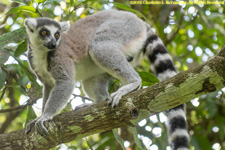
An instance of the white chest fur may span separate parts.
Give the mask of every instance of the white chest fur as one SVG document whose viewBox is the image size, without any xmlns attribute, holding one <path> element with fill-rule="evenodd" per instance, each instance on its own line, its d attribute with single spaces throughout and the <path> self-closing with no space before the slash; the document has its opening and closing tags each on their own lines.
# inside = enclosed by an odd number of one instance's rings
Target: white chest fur
<svg viewBox="0 0 225 150">
<path fill-rule="evenodd" d="M 53 85 L 55 84 L 55 80 L 52 76 L 50 72 L 48 70 L 48 61 L 47 59 L 48 55 L 47 51 L 41 51 L 37 49 L 32 49 L 31 56 L 32 54 L 32 67 L 33 71 L 37 74 L 39 79 L 40 79 L 43 84 Z"/>
</svg>

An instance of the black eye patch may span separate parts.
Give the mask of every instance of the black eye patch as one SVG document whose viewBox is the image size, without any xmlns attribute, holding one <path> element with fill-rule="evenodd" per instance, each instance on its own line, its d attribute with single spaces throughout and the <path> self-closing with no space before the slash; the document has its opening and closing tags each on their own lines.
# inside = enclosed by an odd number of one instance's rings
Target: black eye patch
<svg viewBox="0 0 225 150">
<path fill-rule="evenodd" d="M 54 35 L 56 40 L 58 40 L 60 37 L 60 32 L 58 30 Z"/>
<path fill-rule="evenodd" d="M 50 31 L 45 28 L 42 28 L 39 32 L 40 36 L 43 38 L 50 35 Z"/>
</svg>

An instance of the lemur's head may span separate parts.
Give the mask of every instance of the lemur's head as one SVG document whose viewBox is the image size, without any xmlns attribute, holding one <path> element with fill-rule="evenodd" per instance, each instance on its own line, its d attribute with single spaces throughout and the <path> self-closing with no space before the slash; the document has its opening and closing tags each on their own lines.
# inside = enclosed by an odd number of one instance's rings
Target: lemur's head
<svg viewBox="0 0 225 150">
<path fill-rule="evenodd" d="M 70 26 L 69 22 L 58 22 L 48 18 L 26 18 L 24 24 L 25 25 L 27 33 L 29 37 L 29 41 L 33 44 L 37 46 L 42 46 L 46 47 L 48 51 L 50 51 L 56 49 L 59 44 L 59 40 L 60 42 L 62 32 L 66 31 Z"/>
</svg>

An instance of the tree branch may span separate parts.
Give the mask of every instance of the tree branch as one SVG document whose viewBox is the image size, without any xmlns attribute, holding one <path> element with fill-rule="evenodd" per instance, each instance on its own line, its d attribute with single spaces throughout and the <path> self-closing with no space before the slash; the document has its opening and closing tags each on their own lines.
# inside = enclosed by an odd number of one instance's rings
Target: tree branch
<svg viewBox="0 0 225 150">
<path fill-rule="evenodd" d="M 38 97 L 34 99 L 29 99 L 27 103 L 23 105 L 16 106 L 11 108 L 5 109 L 0 110 L 0 113 L 5 113 L 19 110 L 24 109 L 28 106 L 30 106 L 34 104 L 40 97 Z"/>
<path fill-rule="evenodd" d="M 219 90 L 225 86 L 225 45 L 222 49 L 214 58 L 193 69 L 183 72 L 182 72 L 170 79 L 147 88 L 136 91 L 126 95 L 122 98 L 118 107 L 114 109 L 108 107 L 105 102 L 82 108 L 76 111 L 71 111 L 60 114 L 56 116 L 51 121 L 44 122 L 50 133 L 48 137 L 42 137 L 35 132 L 34 127 L 28 135 L 24 135 L 24 129 L 5 134 L 0 135 L 0 149 L 4 150 L 7 149 L 15 149 L 19 150 L 26 149 L 40 150 L 52 148 L 62 143 L 64 143 L 87 136 L 92 134 L 101 132 L 124 126 L 134 126 L 141 120 L 148 117 L 153 114 L 169 109 L 191 100 L 192 99 L 204 94 Z"/>
</svg>

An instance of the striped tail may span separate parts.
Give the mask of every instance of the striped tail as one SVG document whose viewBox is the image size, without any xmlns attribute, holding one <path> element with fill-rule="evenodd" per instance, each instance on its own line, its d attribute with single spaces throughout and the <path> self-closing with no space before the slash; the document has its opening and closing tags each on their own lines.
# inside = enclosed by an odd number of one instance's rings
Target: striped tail
<svg viewBox="0 0 225 150">
<path fill-rule="evenodd" d="M 147 55 L 149 60 L 151 64 L 151 70 L 153 71 L 160 81 L 163 81 L 172 77 L 177 74 L 176 70 L 173 64 L 172 60 L 163 43 L 159 37 L 154 33 L 153 33 L 150 28 L 148 35 L 149 34 L 145 44 L 144 47 L 143 52 Z M 185 113 L 185 104 L 181 105 L 167 111 L 167 126 L 169 143 L 172 145 L 172 149 L 175 150 L 189 150 L 189 136 L 187 130 L 187 125 Z"/>
</svg>

